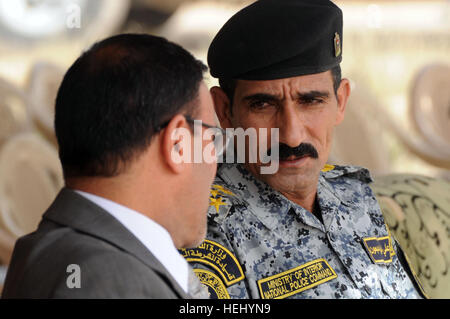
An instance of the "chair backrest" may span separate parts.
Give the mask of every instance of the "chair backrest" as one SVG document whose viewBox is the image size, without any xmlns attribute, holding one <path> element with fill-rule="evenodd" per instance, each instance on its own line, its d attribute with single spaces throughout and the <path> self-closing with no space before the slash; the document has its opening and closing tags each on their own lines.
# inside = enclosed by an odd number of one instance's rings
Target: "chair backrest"
<svg viewBox="0 0 450 319">
<path fill-rule="evenodd" d="M 450 225 L 450 182 L 440 179 L 410 174 L 399 174 L 393 175 L 376 177 L 371 186 L 377 197 L 388 227 L 407 257 L 409 264 L 428 296 L 432 298 L 450 298 L 450 239 L 448 233 Z"/>
<path fill-rule="evenodd" d="M 0 78 L 0 97 L 1 95 L 0 104 L 0 146 L 10 137 L 20 132 L 30 128 L 30 124 L 29 115 L 27 109 L 28 100 L 26 95 L 22 90 L 6 80 Z"/>
<path fill-rule="evenodd" d="M 387 142 L 383 135 L 382 122 L 377 117 L 381 108 L 376 99 L 364 85 L 362 81 L 352 82 L 352 91 L 345 110 L 345 118 L 343 122 L 335 128 L 329 163 L 333 164 L 352 165 L 362 166 L 368 168 L 373 174 L 386 174 L 390 172 L 389 160 L 385 154 L 389 154 Z"/>
<path fill-rule="evenodd" d="M 14 248 L 15 238 L 4 230 L 0 228 L 0 266 L 9 264 L 13 249 Z"/>
<path fill-rule="evenodd" d="M 443 152 L 450 160 L 450 69 L 450 65 L 437 63 L 426 66 L 419 71 L 415 78 L 412 86 L 410 102 L 410 113 L 416 128 L 426 142 L 434 147 L 437 152 Z"/>
<path fill-rule="evenodd" d="M 35 230 L 40 220 L 42 215 L 49 206 L 63 185 L 62 171 L 56 149 L 37 134 L 31 133 L 24 133 L 10 138 L 3 146 L 0 151 L 0 196 L 1 200 L 0 219 L 0 226 L 13 236 L 18 237 L 31 232 Z"/>
<path fill-rule="evenodd" d="M 55 145 L 57 144 L 54 129 L 54 105 L 58 90 L 64 75 L 64 70 L 58 66 L 47 62 L 38 62 L 33 66 L 28 80 L 27 91 L 29 97 L 28 102 L 28 109 L 33 123 L 38 130 L 51 142 Z"/>
</svg>

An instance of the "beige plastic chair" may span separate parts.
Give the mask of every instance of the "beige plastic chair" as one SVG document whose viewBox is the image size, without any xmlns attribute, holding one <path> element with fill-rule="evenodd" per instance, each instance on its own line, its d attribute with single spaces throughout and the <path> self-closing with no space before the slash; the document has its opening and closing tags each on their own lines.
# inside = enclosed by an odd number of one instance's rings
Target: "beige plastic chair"
<svg viewBox="0 0 450 319">
<path fill-rule="evenodd" d="M 36 229 L 43 213 L 49 206 L 63 185 L 62 171 L 57 153 L 54 147 L 37 134 L 33 133 L 24 133 L 9 139 L 4 145 L 0 151 L 0 228 L 7 232 L 15 239 Z"/>
<path fill-rule="evenodd" d="M 58 90 L 64 75 L 64 71 L 63 68 L 53 64 L 45 62 L 39 62 L 34 65 L 31 71 L 27 85 L 27 90 L 29 97 L 28 107 L 33 123 L 40 132 L 52 143 L 56 146 L 57 144 L 54 129 L 54 112 L 55 102 Z"/>
<path fill-rule="evenodd" d="M 355 81 L 355 86 L 350 97 L 347 107 L 345 121 L 335 129 L 335 140 L 331 151 L 329 163 L 360 165 L 369 168 L 374 175 L 385 175 L 390 172 L 387 145 L 388 138 L 395 137 L 408 151 L 432 165 L 441 168 L 450 169 L 450 89 L 450 83 L 449 68 L 442 65 L 430 65 L 420 72 L 413 86 L 410 105 L 410 113 L 415 124 L 412 128 L 403 125 L 380 105 L 361 81 Z"/>
<path fill-rule="evenodd" d="M 4 79 L 0 78 L 0 146 L 4 142 L 11 136 L 29 128 L 30 124 L 27 109 L 28 100 L 26 94 L 21 89 Z"/>
<path fill-rule="evenodd" d="M 119 31 L 128 16 L 131 3 L 131 0 L 97 0 L 93 1 L 51 1 L 51 6 L 48 1 L 28 1 L 25 8 L 20 9 L 21 5 L 16 5 L 17 1 L 5 1 L 0 7 L 0 33 L 5 36 L 0 38 L 0 48 L 2 52 L 13 54 L 18 51 L 33 51 L 36 47 L 55 46 L 71 46 L 83 48 L 99 40 Z M 15 16 L 9 13 L 13 10 L 17 11 Z M 9 21 L 4 21 L 7 15 Z"/>
<path fill-rule="evenodd" d="M 450 162 L 450 65 L 435 63 L 424 67 L 420 70 L 415 78 L 412 86 L 410 104 L 410 113 L 412 120 L 418 132 L 434 153 L 438 155 L 448 162 Z M 428 154 L 421 154 L 421 157 L 429 161 Z"/>
<path fill-rule="evenodd" d="M 450 240 L 448 231 L 450 226 L 450 182 L 440 179 L 410 174 L 399 174 L 393 175 L 376 177 L 371 186 L 376 195 L 388 226 L 392 234 L 397 240 L 408 259 L 410 265 L 427 295 L 432 298 L 450 298 Z"/>
<path fill-rule="evenodd" d="M 330 164 L 356 165 L 366 167 L 374 174 L 385 174 L 390 172 L 387 146 L 383 139 L 381 124 L 376 117 L 376 110 L 381 109 L 377 101 L 368 91 L 362 82 L 354 82 L 352 86 L 352 91 L 346 108 L 344 121 L 335 128 L 333 143 L 329 160 Z"/>
<path fill-rule="evenodd" d="M 15 238 L 8 233 L 4 230 L 0 228 L 0 265 L 5 265 L 9 264 L 15 241 Z"/>
</svg>

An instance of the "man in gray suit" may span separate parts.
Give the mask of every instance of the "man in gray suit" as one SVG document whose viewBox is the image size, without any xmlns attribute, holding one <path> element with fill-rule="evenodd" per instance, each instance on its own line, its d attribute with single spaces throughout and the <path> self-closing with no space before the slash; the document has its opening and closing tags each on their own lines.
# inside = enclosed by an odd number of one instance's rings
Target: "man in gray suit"
<svg viewBox="0 0 450 319">
<path fill-rule="evenodd" d="M 203 81 L 205 66 L 182 48 L 162 38 L 146 35 L 126 34 L 113 37 L 100 42 L 81 55 L 68 71 L 58 91 L 55 109 L 55 128 L 66 185 L 46 212 L 36 231 L 19 239 L 16 244 L 4 287 L 3 298 L 187 298 L 200 291 L 200 285 L 192 271 L 176 249 L 194 247 L 203 241 L 206 231 L 206 215 L 210 187 L 216 172 L 216 161 L 196 163 L 177 160 L 190 152 L 197 130 L 193 125 L 195 118 L 205 123 L 199 130 L 204 130 L 215 122 L 211 97 Z M 213 139 L 202 139 L 201 144 L 205 149 Z M 195 134 L 176 134 L 184 130 Z"/>
</svg>

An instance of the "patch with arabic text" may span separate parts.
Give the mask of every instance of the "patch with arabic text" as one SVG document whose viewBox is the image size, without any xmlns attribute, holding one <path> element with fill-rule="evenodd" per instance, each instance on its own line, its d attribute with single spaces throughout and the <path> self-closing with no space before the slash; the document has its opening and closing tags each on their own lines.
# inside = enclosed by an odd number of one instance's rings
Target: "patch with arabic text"
<svg viewBox="0 0 450 319">
<path fill-rule="evenodd" d="M 207 288 L 210 295 L 210 299 L 231 299 L 224 284 L 222 280 L 216 275 L 210 271 L 202 269 L 193 269 L 200 282 Z"/>
<path fill-rule="evenodd" d="M 391 263 L 392 261 L 393 253 L 392 255 L 393 249 L 389 235 L 384 237 L 372 237 L 364 238 L 363 241 L 365 247 L 371 259 L 375 263 Z"/>
<path fill-rule="evenodd" d="M 242 268 L 234 255 L 227 249 L 221 245 L 211 240 L 205 240 L 201 245 L 195 248 L 187 249 L 181 249 L 180 252 L 187 262 L 199 262 L 211 267 L 223 278 L 225 284 L 229 286 L 238 282 L 245 278 Z"/>
</svg>

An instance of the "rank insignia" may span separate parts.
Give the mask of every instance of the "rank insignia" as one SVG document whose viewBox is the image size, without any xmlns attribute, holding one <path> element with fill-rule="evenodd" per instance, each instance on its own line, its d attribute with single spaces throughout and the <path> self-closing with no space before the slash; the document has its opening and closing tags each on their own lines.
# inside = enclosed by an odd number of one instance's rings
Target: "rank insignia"
<svg viewBox="0 0 450 319">
<path fill-rule="evenodd" d="M 334 40 L 335 56 L 338 57 L 341 53 L 341 43 L 339 33 L 336 32 L 335 35 Z"/>
<path fill-rule="evenodd" d="M 326 164 L 322 170 L 320 171 L 325 172 L 327 172 L 332 170 L 336 167 L 334 165 Z"/>
<path fill-rule="evenodd" d="M 210 271 L 202 269 L 193 269 L 200 282 L 207 288 L 210 295 L 210 299 L 231 299 L 224 284 L 222 280 L 216 275 Z"/>
<path fill-rule="evenodd" d="M 389 235 L 384 237 L 372 237 L 364 238 L 363 241 L 365 247 L 371 259 L 375 263 L 391 263 L 393 255 L 392 252 L 393 250 Z"/>
<path fill-rule="evenodd" d="M 221 193 L 227 195 L 235 196 L 232 192 L 226 189 L 222 186 L 221 185 L 213 184 L 212 186 L 211 195 L 214 197 Z"/>
<path fill-rule="evenodd" d="M 210 202 L 209 207 L 213 206 L 218 214 L 221 206 L 226 206 L 229 204 L 227 198 L 223 196 L 225 196 L 229 195 L 230 196 L 235 196 L 232 192 L 226 189 L 223 186 L 215 184 L 211 186 L 213 187 L 210 191 Z"/>
<path fill-rule="evenodd" d="M 209 207 L 214 206 L 217 213 L 219 212 L 221 206 L 226 206 L 227 204 L 226 200 L 225 202 L 221 197 L 210 197 L 210 202 Z"/>
<path fill-rule="evenodd" d="M 180 252 L 187 261 L 191 263 L 195 262 L 202 263 L 214 269 L 222 278 L 227 287 L 244 279 L 244 274 L 242 269 L 235 256 L 227 249 L 221 245 L 211 240 L 205 240 L 201 245 L 195 248 L 187 249 L 181 249 Z"/>
<path fill-rule="evenodd" d="M 263 299 L 282 299 L 296 294 L 319 285 L 335 278 L 338 276 L 325 259 L 320 258 L 284 272 L 262 279 L 257 282 L 262 300 Z"/>
</svg>

